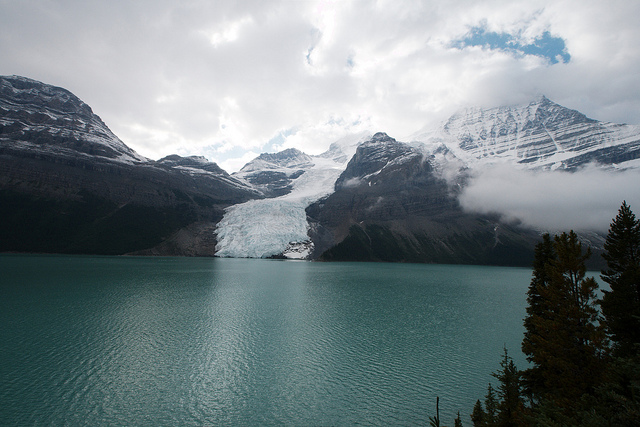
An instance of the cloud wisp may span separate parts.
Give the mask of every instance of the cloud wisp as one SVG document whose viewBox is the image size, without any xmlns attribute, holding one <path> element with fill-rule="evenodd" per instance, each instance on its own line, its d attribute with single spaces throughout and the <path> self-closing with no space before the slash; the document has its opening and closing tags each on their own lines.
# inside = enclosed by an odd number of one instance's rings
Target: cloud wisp
<svg viewBox="0 0 640 427">
<path fill-rule="evenodd" d="M 459 200 L 463 208 L 470 211 L 486 214 L 499 214 L 504 220 L 521 223 L 526 226 L 542 231 L 556 232 L 569 230 L 607 232 L 611 221 L 624 199 L 635 209 L 640 209 L 640 170 L 634 169 L 619 171 L 604 170 L 596 166 L 591 165 L 574 172 L 558 171 L 539 171 L 515 169 L 507 165 L 499 165 L 474 174 L 460 196 Z"/>
</svg>

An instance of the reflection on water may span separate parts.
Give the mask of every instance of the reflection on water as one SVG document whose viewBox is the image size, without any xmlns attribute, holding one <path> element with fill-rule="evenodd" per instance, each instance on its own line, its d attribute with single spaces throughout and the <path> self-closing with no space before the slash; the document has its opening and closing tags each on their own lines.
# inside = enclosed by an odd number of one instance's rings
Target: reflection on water
<svg viewBox="0 0 640 427">
<path fill-rule="evenodd" d="M 230 425 L 387 424 L 425 424 L 434 413 L 436 396 L 440 397 L 442 419 L 450 424 L 459 409 L 465 422 L 476 399 L 483 396 L 506 344 L 519 366 L 525 365 L 519 350 L 530 269 L 460 266 L 290 262 L 268 260 L 36 256 L 1 255 L 0 262 L 0 424 Z"/>
</svg>

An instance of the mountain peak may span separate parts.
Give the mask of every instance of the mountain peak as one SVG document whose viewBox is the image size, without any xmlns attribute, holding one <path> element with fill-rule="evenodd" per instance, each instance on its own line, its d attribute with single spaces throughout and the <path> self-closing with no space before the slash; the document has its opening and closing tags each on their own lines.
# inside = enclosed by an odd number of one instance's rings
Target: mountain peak
<svg viewBox="0 0 640 427">
<path fill-rule="evenodd" d="M 263 153 L 245 165 L 239 172 L 245 173 L 257 170 L 270 169 L 278 169 L 282 168 L 295 169 L 307 167 L 313 164 L 312 158 L 306 154 L 295 148 L 289 148 L 276 153 Z"/>
<path fill-rule="evenodd" d="M 1 138 L 18 141 L 31 146 L 34 151 L 65 153 L 72 156 L 83 155 L 93 155 L 128 162 L 148 161 L 125 145 L 92 110 L 89 106 L 68 90 L 20 76 L 0 76 L 0 114 L 3 120 L 0 129 Z"/>
<path fill-rule="evenodd" d="M 68 90 L 63 88 L 43 83 L 36 80 L 20 76 L 13 75 L 11 76 L 0 76 L 0 88 L 3 98 L 11 97 L 20 104 L 32 104 L 65 113 L 89 115 L 93 113 L 90 107 Z"/>
<path fill-rule="evenodd" d="M 258 156 L 258 160 L 259 159 L 272 162 L 279 162 L 298 158 L 305 155 L 304 153 L 299 150 L 295 148 L 289 148 L 276 153 L 263 153 Z"/>
<path fill-rule="evenodd" d="M 387 134 L 383 132 L 377 132 L 372 136 L 370 141 L 373 142 L 396 142 L 396 140 Z"/>
<path fill-rule="evenodd" d="M 580 112 L 560 105 L 541 95 L 528 104 L 490 108 L 468 108 L 451 116 L 439 130 L 415 135 L 415 140 L 427 143 L 443 144 L 460 159 L 469 166 L 476 163 L 510 162 L 531 168 L 571 169 L 595 161 L 604 164 L 615 164 L 640 157 L 640 130 L 636 127 L 601 122 L 589 118 Z M 621 143 L 628 148 L 622 149 Z"/>
<path fill-rule="evenodd" d="M 545 96 L 547 95 L 542 94 L 535 97 L 533 102 L 538 103 L 551 103 L 552 101 L 548 100 L 550 99 Z"/>
</svg>

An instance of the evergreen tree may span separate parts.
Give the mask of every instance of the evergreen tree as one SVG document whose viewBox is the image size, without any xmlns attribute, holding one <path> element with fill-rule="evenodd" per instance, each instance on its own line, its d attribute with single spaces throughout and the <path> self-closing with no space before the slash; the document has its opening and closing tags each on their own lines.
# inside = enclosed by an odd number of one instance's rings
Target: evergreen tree
<svg viewBox="0 0 640 427">
<path fill-rule="evenodd" d="M 640 221 L 635 216 L 627 204 L 623 202 L 616 217 L 612 222 L 604 247 L 606 252 L 603 256 L 607 263 L 607 269 L 602 272 L 601 278 L 612 287 L 610 291 L 603 291 L 604 295 L 600 303 L 608 332 L 613 342 L 614 356 L 628 357 L 637 354 L 640 343 Z"/>
<path fill-rule="evenodd" d="M 488 424 L 486 420 L 487 416 L 479 399 L 474 406 L 473 411 L 471 415 L 471 419 L 474 427 L 484 427 Z"/>
<path fill-rule="evenodd" d="M 430 425 L 432 427 L 440 427 L 439 407 L 439 397 L 437 397 L 436 400 L 436 413 L 435 417 L 429 417 Z"/>
<path fill-rule="evenodd" d="M 594 396 L 586 396 L 583 409 L 575 415 L 575 425 L 611 426 L 640 427 L 640 357 L 618 357 L 611 360 L 607 369 L 607 381 L 595 391 Z"/>
<path fill-rule="evenodd" d="M 527 356 L 529 362 L 536 364 L 536 368 L 527 370 L 522 373 L 524 390 L 528 397 L 539 396 L 544 388 L 544 380 L 541 373 L 545 371 L 545 359 L 537 357 L 541 343 L 540 337 L 545 334 L 540 328 L 541 320 L 548 319 L 548 306 L 541 295 L 548 287 L 551 281 L 550 263 L 558 259 L 550 235 L 547 233 L 542 236 L 542 241 L 535 246 L 533 266 L 533 276 L 527 294 L 528 305 L 526 309 L 527 316 L 524 320 L 525 331 L 521 349 Z"/>
<path fill-rule="evenodd" d="M 500 370 L 493 375 L 501 382 L 496 394 L 490 384 L 485 401 L 486 412 L 478 400 L 471 416 L 474 427 L 484 427 L 510 425 L 526 425 L 525 420 L 532 425 L 561 426 L 640 425 L 640 222 L 624 201 L 616 217 L 612 222 L 605 246 L 605 258 L 608 268 L 602 272 L 602 278 L 612 287 L 599 302 L 595 298 L 597 285 L 594 279 L 586 277 L 585 262 L 590 255 L 590 249 L 584 251 L 574 232 L 558 234 L 553 239 L 547 234 L 535 248 L 533 275 L 527 294 L 527 315 L 524 321 L 525 331 L 522 348 L 532 366 L 520 375 L 505 351 Z M 605 327 L 613 342 L 613 358 L 607 354 Z M 525 407 L 519 395 L 523 388 L 531 401 L 531 407 Z M 596 303 L 601 305 L 605 319 L 599 318 Z"/>
<path fill-rule="evenodd" d="M 523 417 L 524 409 L 521 393 L 520 374 L 513 361 L 508 355 L 507 349 L 505 347 L 503 359 L 500 364 L 502 369 L 492 375 L 500 381 L 497 391 L 499 401 L 497 407 L 498 411 L 497 416 L 497 426 L 504 427 L 508 427 L 524 425 Z"/>
<path fill-rule="evenodd" d="M 496 426 L 498 419 L 498 403 L 495 392 L 491 384 L 489 384 L 487 390 L 487 394 L 485 398 L 485 406 L 486 410 L 485 417 L 485 426 Z"/>
<path fill-rule="evenodd" d="M 454 427 L 462 427 L 462 422 L 460 417 L 460 413 L 458 410 L 457 416 L 454 421 Z"/>
<path fill-rule="evenodd" d="M 530 305 L 525 322 L 526 334 L 523 343 L 523 351 L 533 366 L 525 371 L 532 399 L 536 403 L 543 399 L 550 401 L 557 407 L 569 409 L 583 394 L 591 392 L 598 383 L 602 370 L 601 357 L 604 335 L 598 323 L 598 312 L 595 305 L 595 292 L 598 286 L 593 278 L 585 278 L 586 269 L 585 262 L 590 255 L 589 249 L 584 253 L 576 234 L 572 231 L 555 236 L 551 251 L 546 241 L 536 247 L 536 263 L 529 296 Z"/>
</svg>

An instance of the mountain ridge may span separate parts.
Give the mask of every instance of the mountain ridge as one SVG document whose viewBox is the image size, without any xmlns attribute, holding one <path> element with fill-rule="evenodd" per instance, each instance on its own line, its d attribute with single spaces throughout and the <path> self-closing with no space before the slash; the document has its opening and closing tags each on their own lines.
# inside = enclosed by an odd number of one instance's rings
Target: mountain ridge
<svg viewBox="0 0 640 427">
<path fill-rule="evenodd" d="M 189 255 L 214 255 L 216 242 L 214 228 L 228 206 L 263 196 L 258 190 L 232 177 L 216 165 L 204 159 L 169 157 L 156 162 L 139 155 L 124 144 L 85 103 L 67 90 L 22 77 L 0 77 L 0 251 L 111 254 L 137 253 Z"/>
<path fill-rule="evenodd" d="M 505 162 L 528 168 L 572 170 L 592 162 L 614 167 L 618 164 L 640 159 L 640 126 L 602 122 L 587 117 L 583 114 L 555 103 L 542 96 L 525 105 L 496 107 L 487 109 L 477 108 L 467 108 L 453 115 L 437 129 L 412 135 L 410 140 L 432 146 L 444 145 L 469 167 L 494 162 Z"/>
<path fill-rule="evenodd" d="M 559 170 L 574 171 L 590 163 L 614 170 L 640 168 L 640 127 L 600 122 L 541 97 L 525 105 L 489 108 L 469 108 L 451 116 L 439 129 L 417 133 L 405 143 L 382 132 L 356 134 L 335 142 L 322 155 L 310 156 L 294 148 L 259 155 L 233 175 L 203 157 L 170 155 L 156 161 L 142 157 L 116 137 L 89 106 L 67 90 L 17 76 L 0 78 L 0 239 L 0 251 L 27 251 L 118 254 L 283 257 L 307 259 L 526 265 L 539 232 L 505 221 L 496 215 L 468 212 L 460 207 L 458 196 L 465 187 L 469 172 L 501 164 L 537 171 Z M 244 250 L 255 244 L 255 251 Z"/>
</svg>

